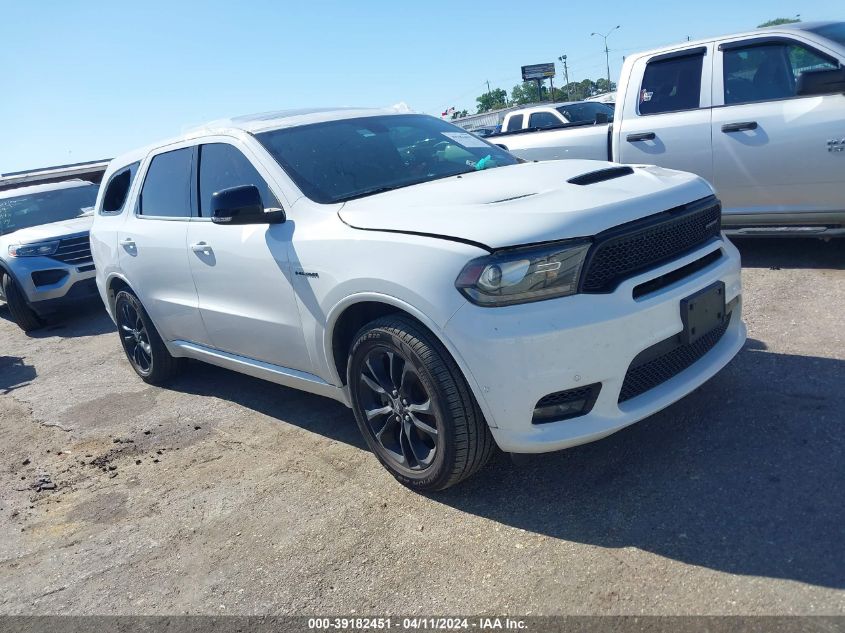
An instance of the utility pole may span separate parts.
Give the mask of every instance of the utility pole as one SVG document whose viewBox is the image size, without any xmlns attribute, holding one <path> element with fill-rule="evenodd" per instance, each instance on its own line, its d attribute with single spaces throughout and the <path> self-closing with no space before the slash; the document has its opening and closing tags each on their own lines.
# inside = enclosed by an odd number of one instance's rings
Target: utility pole
<svg viewBox="0 0 845 633">
<path fill-rule="evenodd" d="M 564 70 L 565 87 L 567 100 L 571 100 L 568 71 L 567 60 L 567 55 L 563 54 L 557 58 L 563 64 Z"/>
<path fill-rule="evenodd" d="M 493 96 L 491 94 L 490 83 L 488 79 L 486 82 L 487 83 L 488 91 L 488 95 L 489 97 Z"/>
<path fill-rule="evenodd" d="M 609 93 L 611 90 L 610 70 L 609 65 L 609 49 L 607 43 L 607 39 L 612 32 L 620 28 L 619 24 L 608 31 L 607 34 L 602 35 L 602 34 L 595 32 L 591 33 L 591 36 L 597 36 L 602 37 L 604 41 L 605 47 L 607 70 L 607 89 Z"/>
</svg>

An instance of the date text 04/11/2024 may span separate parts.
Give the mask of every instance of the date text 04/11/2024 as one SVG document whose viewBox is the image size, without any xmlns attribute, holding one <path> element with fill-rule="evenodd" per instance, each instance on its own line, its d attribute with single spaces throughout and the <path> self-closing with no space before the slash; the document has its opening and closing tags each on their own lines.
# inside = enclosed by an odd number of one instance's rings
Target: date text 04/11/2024
<svg viewBox="0 0 845 633">
<path fill-rule="evenodd" d="M 517 619 L 493 617 L 480 617 L 475 619 L 463 618 L 423 617 L 392 618 L 366 617 L 337 617 L 333 618 L 309 618 L 308 623 L 308 630 L 398 630 L 411 631 L 434 630 L 526 630 L 526 622 Z"/>
</svg>

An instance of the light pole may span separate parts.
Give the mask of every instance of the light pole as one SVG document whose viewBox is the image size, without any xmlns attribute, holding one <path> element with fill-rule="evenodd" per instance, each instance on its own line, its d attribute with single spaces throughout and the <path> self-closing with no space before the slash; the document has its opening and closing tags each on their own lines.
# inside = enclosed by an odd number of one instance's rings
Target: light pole
<svg viewBox="0 0 845 633">
<path fill-rule="evenodd" d="M 595 32 L 591 33 L 591 36 L 599 36 L 603 38 L 605 46 L 606 59 L 607 67 L 607 89 L 609 93 L 611 90 L 610 70 L 609 65 L 609 49 L 607 43 L 607 39 L 612 32 L 620 28 L 619 24 L 608 31 L 607 34 L 602 35 L 602 34 Z"/>
<path fill-rule="evenodd" d="M 570 94 L 569 79 L 568 75 L 567 58 L 567 54 L 560 55 L 557 59 L 563 64 L 564 70 L 565 85 L 567 100 L 571 100 Z"/>
</svg>

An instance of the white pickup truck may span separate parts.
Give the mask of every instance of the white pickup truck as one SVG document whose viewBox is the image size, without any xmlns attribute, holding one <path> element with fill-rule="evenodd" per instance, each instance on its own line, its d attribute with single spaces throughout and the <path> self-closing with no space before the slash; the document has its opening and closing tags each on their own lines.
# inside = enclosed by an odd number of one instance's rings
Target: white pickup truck
<svg viewBox="0 0 845 633">
<path fill-rule="evenodd" d="M 597 139 L 606 139 L 614 116 L 614 109 L 611 105 L 595 102 L 566 102 L 525 107 L 508 113 L 502 123 L 502 133 L 519 133 L 514 137 L 514 143 L 519 149 L 508 147 L 515 154 L 527 160 L 549 160 L 571 158 L 598 160 L 608 160 L 608 152 L 607 143 L 598 142 Z M 523 132 L 535 132 L 541 130 L 554 131 L 551 135 L 528 135 Z M 559 145 L 558 136 L 561 130 L 565 130 L 565 145 Z"/>
<path fill-rule="evenodd" d="M 492 136 L 487 139 L 526 160 L 550 160 L 570 158 L 605 158 L 621 164 L 652 164 L 695 173 L 713 183 L 723 203 L 723 228 L 732 235 L 845 235 L 845 22 L 795 24 L 691 42 L 629 56 L 623 64 L 612 125 L 564 125 L 552 129 L 524 124 L 521 129 Z"/>
</svg>

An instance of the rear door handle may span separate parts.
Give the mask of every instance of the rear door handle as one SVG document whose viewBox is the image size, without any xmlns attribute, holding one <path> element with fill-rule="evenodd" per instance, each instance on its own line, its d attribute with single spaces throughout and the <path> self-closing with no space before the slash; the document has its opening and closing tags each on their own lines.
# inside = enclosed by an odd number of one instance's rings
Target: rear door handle
<svg viewBox="0 0 845 633">
<path fill-rule="evenodd" d="M 124 238 L 124 239 L 120 241 L 120 245 L 126 248 L 135 248 L 136 244 L 135 241 L 130 238 Z"/>
<path fill-rule="evenodd" d="M 755 121 L 751 121 L 747 122 L 741 122 L 726 124 L 722 125 L 721 130 L 724 133 L 738 132 L 739 131 L 756 130 L 758 127 L 758 123 Z"/>
<path fill-rule="evenodd" d="M 652 140 L 656 139 L 656 134 L 653 132 L 648 132 L 642 133 L 629 134 L 626 140 L 629 142 L 634 142 Z"/>
<path fill-rule="evenodd" d="M 197 253 L 205 253 L 203 254 L 209 253 L 212 251 L 211 247 L 204 241 L 200 241 L 190 246 L 191 250 Z"/>
</svg>

